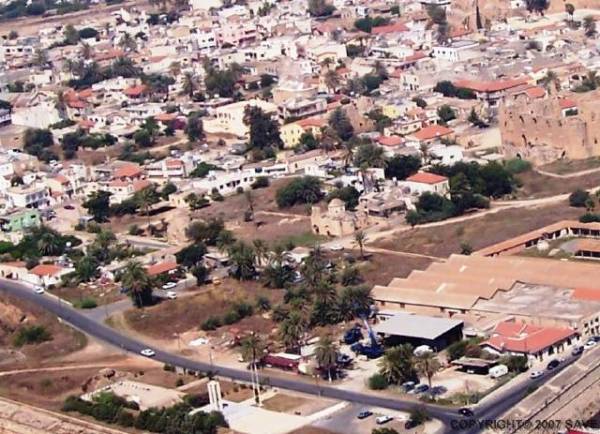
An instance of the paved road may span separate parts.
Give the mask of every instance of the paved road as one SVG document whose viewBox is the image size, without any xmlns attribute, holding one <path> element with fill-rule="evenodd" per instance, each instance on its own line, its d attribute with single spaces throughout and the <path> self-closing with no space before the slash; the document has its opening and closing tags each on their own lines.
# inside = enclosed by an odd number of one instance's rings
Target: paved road
<svg viewBox="0 0 600 434">
<path fill-rule="evenodd" d="M 403 411 L 409 411 L 416 406 L 423 406 L 431 416 L 443 422 L 447 427 L 446 432 L 463 432 L 476 433 L 482 431 L 476 426 L 469 426 L 467 430 L 458 425 L 460 420 L 455 409 L 429 404 L 417 404 L 413 401 L 396 398 L 387 398 L 365 393 L 343 390 L 296 379 L 262 375 L 261 381 L 274 387 L 371 406 Z M 26 285 L 10 280 L 0 279 L 0 290 L 34 303 L 53 313 L 78 329 L 94 337 L 124 350 L 137 354 L 147 346 L 142 342 L 131 338 L 79 312 L 57 299 L 46 294 L 40 295 L 36 294 Z M 486 420 L 496 418 L 521 400 L 531 385 L 538 385 L 559 371 L 548 372 L 541 378 L 536 380 L 517 382 L 506 390 L 474 409 L 477 419 Z M 205 372 L 212 371 L 223 377 L 250 382 L 250 371 L 230 368 L 192 360 L 181 356 L 153 348 L 156 353 L 155 359 L 164 363 L 181 367 L 189 370 Z M 562 366 L 563 368 L 574 360 L 567 360 Z"/>
</svg>

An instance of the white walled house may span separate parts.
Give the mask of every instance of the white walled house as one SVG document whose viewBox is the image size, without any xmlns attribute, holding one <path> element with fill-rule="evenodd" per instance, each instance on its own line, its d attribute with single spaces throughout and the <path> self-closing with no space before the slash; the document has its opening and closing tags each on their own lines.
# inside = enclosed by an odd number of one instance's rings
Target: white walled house
<svg viewBox="0 0 600 434">
<path fill-rule="evenodd" d="M 419 195 L 426 192 L 435 193 L 444 196 L 448 195 L 450 190 L 448 177 L 446 177 L 431 173 L 425 172 L 420 172 L 408 177 L 404 182 L 398 183 L 409 188 L 411 193 Z"/>
</svg>

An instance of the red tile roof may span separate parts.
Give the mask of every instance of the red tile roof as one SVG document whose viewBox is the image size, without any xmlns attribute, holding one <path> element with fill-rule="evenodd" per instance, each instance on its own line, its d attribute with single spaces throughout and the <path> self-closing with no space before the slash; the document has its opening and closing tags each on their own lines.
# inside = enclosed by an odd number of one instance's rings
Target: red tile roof
<svg viewBox="0 0 600 434">
<path fill-rule="evenodd" d="M 577 102 L 569 98 L 562 98 L 560 99 L 559 100 L 559 105 L 561 109 L 566 109 L 573 108 L 577 107 Z"/>
<path fill-rule="evenodd" d="M 466 88 L 478 92 L 496 92 L 513 88 L 520 85 L 526 84 L 528 80 L 524 78 L 519 79 L 505 79 L 490 81 L 462 80 L 455 81 L 453 84 L 458 87 Z"/>
<path fill-rule="evenodd" d="M 440 125 L 434 124 L 429 126 L 428 126 L 421 129 L 412 135 L 418 140 L 421 141 L 429 140 L 454 133 L 452 129 Z"/>
<path fill-rule="evenodd" d="M 177 269 L 178 265 L 175 261 L 165 261 L 147 267 L 147 272 L 150 276 L 154 276 L 162 274 L 169 271 Z"/>
<path fill-rule="evenodd" d="M 126 96 L 133 97 L 137 97 L 143 94 L 147 90 L 147 86 L 143 84 L 138 85 L 132 86 L 123 90 L 123 92 Z"/>
<path fill-rule="evenodd" d="M 152 183 L 148 180 L 144 179 L 140 180 L 138 180 L 133 182 L 133 188 L 134 192 L 136 192 L 144 189 L 145 188 L 150 186 L 151 184 Z"/>
<path fill-rule="evenodd" d="M 154 116 L 154 119 L 159 122 L 169 122 L 177 118 L 177 113 L 161 113 L 159 114 Z"/>
<path fill-rule="evenodd" d="M 439 175 L 427 172 L 419 172 L 407 178 L 406 180 L 411 182 L 427 184 L 431 185 L 440 183 L 449 180 L 446 177 Z"/>
<path fill-rule="evenodd" d="M 39 264 L 33 268 L 29 271 L 30 273 L 41 277 L 44 276 L 51 276 L 55 275 L 59 273 L 63 270 L 63 267 L 51 264 Z"/>
<path fill-rule="evenodd" d="M 382 34 L 394 33 L 405 32 L 409 30 L 405 24 L 401 22 L 397 22 L 392 24 L 380 26 L 373 27 L 371 33 L 375 35 Z"/>
<path fill-rule="evenodd" d="M 497 324 L 492 333 L 491 337 L 486 341 L 481 343 L 482 346 L 490 346 L 495 349 L 502 352 L 506 351 L 520 353 L 535 353 L 544 350 L 549 347 L 570 337 L 577 334 L 575 330 L 568 328 L 546 327 L 537 326 L 518 322 L 503 321 Z"/>
<path fill-rule="evenodd" d="M 113 177 L 116 178 L 129 178 L 136 177 L 141 175 L 142 171 L 141 167 L 136 164 L 126 164 L 114 170 Z"/>
<path fill-rule="evenodd" d="M 296 123 L 301 127 L 305 129 L 309 127 L 316 127 L 320 128 L 326 125 L 327 124 L 325 120 L 321 118 L 318 118 L 313 117 L 309 118 L 303 119 L 297 121 Z"/>
<path fill-rule="evenodd" d="M 571 296 L 574 299 L 581 300 L 596 301 L 600 301 L 600 289 L 582 288 L 576 288 L 573 292 Z"/>
<path fill-rule="evenodd" d="M 404 139 L 399 136 L 393 135 L 391 136 L 380 136 L 378 139 L 378 143 L 384 146 L 388 146 L 393 147 L 398 146 L 404 143 Z"/>
<path fill-rule="evenodd" d="M 527 95 L 531 98 L 543 98 L 546 94 L 546 92 L 544 88 L 536 86 L 529 88 L 525 91 Z"/>
</svg>

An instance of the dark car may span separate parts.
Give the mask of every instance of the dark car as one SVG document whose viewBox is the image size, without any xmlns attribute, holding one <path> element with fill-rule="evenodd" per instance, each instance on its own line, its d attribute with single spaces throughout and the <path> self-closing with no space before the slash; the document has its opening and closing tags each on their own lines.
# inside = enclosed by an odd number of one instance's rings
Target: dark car
<svg viewBox="0 0 600 434">
<path fill-rule="evenodd" d="M 412 419 L 409 419 L 409 420 L 405 422 L 404 429 L 406 430 L 410 430 L 418 426 L 419 424 L 419 423 Z"/>
<path fill-rule="evenodd" d="M 560 363 L 560 361 L 556 359 L 554 359 L 550 361 L 547 366 L 547 370 L 552 370 L 558 367 Z"/>
<path fill-rule="evenodd" d="M 357 416 L 358 419 L 365 419 L 369 417 L 373 414 L 371 411 L 365 410 L 367 411 L 364 411 L 360 412 Z"/>
<path fill-rule="evenodd" d="M 67 204 L 66 206 L 65 204 L 63 208 L 67 210 L 73 210 L 76 208 L 72 205 Z"/>
<path fill-rule="evenodd" d="M 474 416 L 474 412 L 470 409 L 465 407 L 458 410 L 458 413 L 463 416 L 466 417 L 472 417 Z"/>
<path fill-rule="evenodd" d="M 582 354 L 584 350 L 584 347 L 582 346 L 576 346 L 578 347 L 573 348 L 572 352 L 572 356 L 577 356 Z"/>
</svg>

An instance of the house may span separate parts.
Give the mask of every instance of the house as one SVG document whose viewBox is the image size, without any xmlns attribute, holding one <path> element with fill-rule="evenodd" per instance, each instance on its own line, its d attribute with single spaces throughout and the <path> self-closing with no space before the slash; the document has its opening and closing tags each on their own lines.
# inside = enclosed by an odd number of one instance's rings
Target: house
<svg viewBox="0 0 600 434">
<path fill-rule="evenodd" d="M 564 352 L 566 346 L 571 344 L 579 339 L 577 331 L 571 328 L 545 327 L 529 324 L 518 321 L 502 321 L 495 326 L 488 339 L 479 345 L 487 352 L 497 355 L 521 355 L 542 360 L 556 353 Z"/>
<path fill-rule="evenodd" d="M 419 172 L 407 178 L 405 181 L 401 182 L 402 185 L 408 187 L 412 193 L 419 195 L 426 192 L 438 194 L 444 196 L 448 194 L 450 190 L 448 177 L 426 172 Z"/>
<path fill-rule="evenodd" d="M 221 133 L 232 134 L 238 137 L 243 138 L 247 136 L 249 129 L 247 125 L 243 121 L 245 113 L 246 107 L 260 107 L 266 114 L 277 115 L 277 107 L 275 104 L 258 99 L 253 100 L 243 101 L 233 103 L 216 108 L 214 112 L 216 118 L 204 120 L 204 130 L 208 133 Z"/>
<path fill-rule="evenodd" d="M 30 185 L 24 185 L 14 186 L 7 189 L 6 193 L 9 203 L 18 208 L 37 208 L 47 206 L 50 201 L 50 195 L 47 186 L 42 183 L 35 183 Z"/>
<path fill-rule="evenodd" d="M 146 267 L 146 270 L 149 276 L 153 277 L 164 274 L 170 274 L 178 269 L 178 265 L 176 261 L 163 261 Z"/>
<path fill-rule="evenodd" d="M 29 270 L 28 274 L 24 276 L 24 280 L 32 284 L 47 287 L 59 285 L 61 282 L 61 277 L 73 271 L 73 269 L 51 264 L 40 264 Z"/>
<path fill-rule="evenodd" d="M 423 145 L 427 145 L 439 140 L 443 138 L 451 139 L 454 135 L 454 131 L 447 127 L 441 125 L 433 124 L 420 129 L 416 132 L 411 134 L 407 137 L 407 140 L 413 142 L 419 147 Z"/>
</svg>

